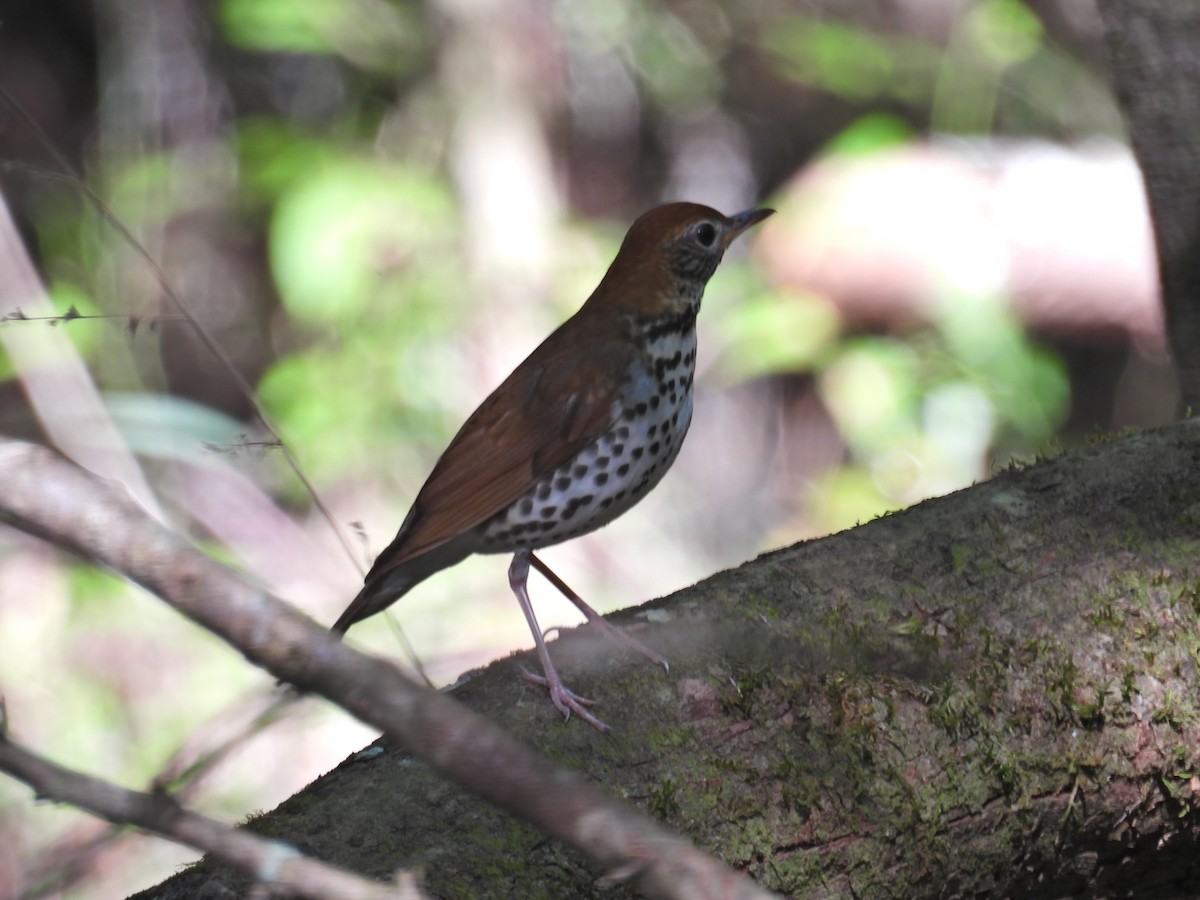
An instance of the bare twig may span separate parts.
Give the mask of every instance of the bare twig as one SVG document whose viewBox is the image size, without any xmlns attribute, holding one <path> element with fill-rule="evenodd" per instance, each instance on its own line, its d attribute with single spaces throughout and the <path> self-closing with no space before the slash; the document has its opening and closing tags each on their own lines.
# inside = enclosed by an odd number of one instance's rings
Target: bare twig
<svg viewBox="0 0 1200 900">
<path fill-rule="evenodd" d="M 169 791 L 175 799 L 182 802 L 194 796 L 208 774 L 253 737 L 269 727 L 300 699 L 294 691 L 281 694 L 276 688 L 244 698 L 224 709 L 195 730 L 167 761 L 151 781 L 154 793 Z M 60 893 L 88 876 L 90 869 L 89 861 L 113 850 L 115 846 L 135 836 L 122 822 L 83 836 L 76 832 L 42 854 L 20 897 L 24 900 Z"/>
<path fill-rule="evenodd" d="M 24 331 L 18 336 L 8 328 L 0 328 L 0 342 L 14 371 L 18 373 L 31 408 L 48 439 L 74 459 L 104 477 L 120 480 L 151 511 L 160 515 L 158 502 L 139 463 L 117 428 L 92 377 L 69 338 L 59 329 L 41 328 Z M 0 314 L 21 308 L 26 314 L 55 312 L 4 201 L 0 195 Z"/>
<path fill-rule="evenodd" d="M 279 841 L 268 840 L 188 810 L 166 793 L 139 793 L 59 766 L 0 736 L 0 768 L 30 786 L 38 796 L 76 805 L 116 824 L 137 826 L 172 840 L 210 853 L 222 860 L 251 872 L 260 883 L 300 896 L 325 900 L 332 897 L 360 900 L 394 900 L 422 897 L 409 879 L 402 885 L 385 886 L 304 856 L 296 848 Z"/>
<path fill-rule="evenodd" d="M 277 721 L 301 699 L 294 691 L 281 692 L 277 687 L 265 692 L 259 692 L 224 709 L 193 733 L 162 767 L 154 779 L 155 789 L 169 790 L 182 799 L 194 794 L 204 776 L 239 749 L 251 738 L 267 729 Z M 221 730 L 229 731 L 222 737 L 218 737 Z"/>
<path fill-rule="evenodd" d="M 771 894 L 627 805 L 603 794 L 578 774 L 536 753 L 444 695 L 421 688 L 386 661 L 359 653 L 278 599 L 254 587 L 142 513 L 122 492 L 82 471 L 46 449 L 11 440 L 0 440 L 0 518 L 126 575 L 168 602 L 183 614 L 236 646 L 248 659 L 282 679 L 329 698 L 365 722 L 370 723 L 464 787 L 523 818 L 588 855 L 608 871 L 630 879 L 651 896 L 667 898 L 764 898 Z"/>
<path fill-rule="evenodd" d="M 36 137 L 71 183 L 75 184 L 103 221 L 113 229 L 147 265 L 165 295 L 237 387 L 239 392 L 251 407 L 262 425 L 280 444 L 288 464 L 334 532 L 353 565 L 361 571 L 362 567 L 347 536 L 319 495 L 294 455 L 283 440 L 255 391 L 220 345 L 175 290 L 159 263 L 78 173 L 40 126 L 8 92 L 0 87 L 0 97 Z"/>
<path fill-rule="evenodd" d="M 11 311 L 0 314 L 0 325 L 40 322 L 49 324 L 51 327 L 77 320 L 119 320 L 124 322 L 130 334 L 135 334 L 144 322 L 152 332 L 157 330 L 162 321 L 183 321 L 183 316 L 175 315 L 141 316 L 134 314 L 82 314 L 72 304 L 65 313 L 49 315 L 28 315 L 19 307 Z"/>
<path fill-rule="evenodd" d="M 0 100 L 7 104 L 43 146 L 61 171 L 63 179 L 76 186 L 103 221 L 121 237 L 147 265 L 166 296 L 235 385 L 263 427 L 277 444 L 286 462 L 334 533 L 343 550 L 357 571 L 364 573 L 362 561 L 355 551 L 349 538 L 319 494 L 295 455 L 274 424 L 254 389 L 224 350 L 175 290 L 159 263 L 78 173 L 37 122 L 7 91 L 0 87 Z M 400 625 L 393 620 L 392 624 L 411 663 L 425 681 L 431 683 L 420 660 Z"/>
</svg>

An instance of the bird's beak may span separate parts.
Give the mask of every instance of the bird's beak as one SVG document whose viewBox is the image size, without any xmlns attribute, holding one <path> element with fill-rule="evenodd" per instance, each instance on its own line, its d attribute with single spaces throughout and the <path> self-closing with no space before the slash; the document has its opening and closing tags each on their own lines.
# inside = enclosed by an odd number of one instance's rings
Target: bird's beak
<svg viewBox="0 0 1200 900">
<path fill-rule="evenodd" d="M 728 247 L 736 237 L 749 228 L 774 214 L 775 210 L 766 208 L 745 210 L 729 217 L 730 227 L 723 236 L 724 247 Z"/>
</svg>

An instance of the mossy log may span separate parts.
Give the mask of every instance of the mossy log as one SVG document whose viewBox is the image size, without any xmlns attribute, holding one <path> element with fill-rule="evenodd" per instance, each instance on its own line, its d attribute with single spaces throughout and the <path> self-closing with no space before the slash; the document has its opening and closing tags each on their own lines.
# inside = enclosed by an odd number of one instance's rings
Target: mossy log
<svg viewBox="0 0 1200 900">
<path fill-rule="evenodd" d="M 1000 472 L 990 481 L 830 537 L 787 548 L 614 618 L 672 659 L 669 676 L 585 633 L 571 633 L 551 646 L 572 686 L 597 700 L 613 734 L 562 721 L 537 690 L 512 676 L 520 655 L 471 676 L 454 696 L 659 818 L 781 894 L 798 897 L 1173 896 L 1200 891 L 1197 805 L 1200 746 L 1200 423 L 1189 422 L 1093 444 L 1048 461 Z M 324 858 L 382 878 L 400 869 L 419 869 L 431 897 L 623 897 L 580 857 L 445 782 L 394 746 L 377 754 L 358 754 L 250 826 Z M 138 897 L 163 898 L 247 891 L 241 876 L 204 862 Z"/>
</svg>

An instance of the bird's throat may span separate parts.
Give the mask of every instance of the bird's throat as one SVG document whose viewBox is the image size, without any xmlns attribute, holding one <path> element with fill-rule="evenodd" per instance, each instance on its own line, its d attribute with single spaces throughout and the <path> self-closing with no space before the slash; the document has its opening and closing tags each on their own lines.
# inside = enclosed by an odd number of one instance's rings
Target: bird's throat
<svg viewBox="0 0 1200 900">
<path fill-rule="evenodd" d="M 698 297 L 695 302 L 688 303 L 678 312 L 671 312 L 650 316 L 631 316 L 628 320 L 630 336 L 635 342 L 655 355 L 654 347 L 665 340 L 685 338 L 694 332 L 700 305 Z"/>
</svg>

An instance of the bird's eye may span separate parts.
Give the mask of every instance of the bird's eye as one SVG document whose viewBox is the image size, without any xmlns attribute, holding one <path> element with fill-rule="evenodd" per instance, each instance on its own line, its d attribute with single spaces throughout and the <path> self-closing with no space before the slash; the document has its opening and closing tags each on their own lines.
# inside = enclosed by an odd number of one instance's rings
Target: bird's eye
<svg viewBox="0 0 1200 900">
<path fill-rule="evenodd" d="M 694 227 L 692 232 L 697 241 L 705 248 L 713 246 L 717 236 L 717 231 L 714 225 L 710 222 L 705 221 L 700 223 Z"/>
</svg>

